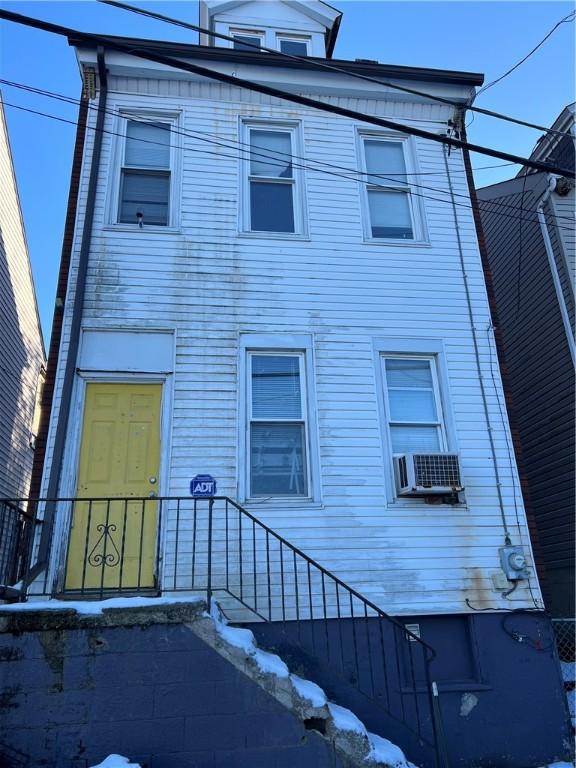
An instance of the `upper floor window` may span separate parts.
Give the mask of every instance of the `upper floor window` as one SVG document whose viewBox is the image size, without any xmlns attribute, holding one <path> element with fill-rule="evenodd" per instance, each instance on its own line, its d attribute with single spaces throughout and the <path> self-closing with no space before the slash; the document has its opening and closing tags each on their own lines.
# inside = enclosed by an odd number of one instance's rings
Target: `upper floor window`
<svg viewBox="0 0 576 768">
<path fill-rule="evenodd" d="M 408 142 L 404 139 L 385 138 L 374 135 L 361 136 L 364 174 L 364 190 L 366 214 L 366 233 L 369 239 L 392 240 L 423 240 L 422 216 L 418 202 L 414 200 L 410 184 L 414 174 L 413 166 L 408 149 Z"/>
<path fill-rule="evenodd" d="M 297 136 L 295 127 L 271 124 L 245 125 L 247 143 L 249 147 L 248 159 L 246 163 L 243 226 L 244 231 L 297 234 L 303 232 L 302 195 L 302 178 L 291 162 Z"/>
<path fill-rule="evenodd" d="M 233 47 L 236 50 L 250 51 L 255 52 L 255 47 L 259 48 L 263 45 L 265 36 L 263 32 L 259 32 L 246 30 L 238 31 L 234 30 L 230 30 L 230 34 L 234 38 Z"/>
<path fill-rule="evenodd" d="M 446 450 L 445 436 L 435 361 L 434 357 L 383 356 L 382 360 L 389 434 L 393 455 L 411 452 L 436 452 Z"/>
<path fill-rule="evenodd" d="M 125 123 L 125 140 L 123 148 L 118 199 L 118 207 L 117 222 L 129 224 L 166 226 L 170 224 L 171 213 L 170 209 L 172 173 L 171 162 L 171 123 L 161 121 L 146 121 L 127 119 Z"/>
<path fill-rule="evenodd" d="M 310 39 L 306 37 L 280 36 L 279 34 L 278 39 L 278 48 L 280 52 L 294 56 L 299 56 L 304 57 L 309 55 L 309 47 Z"/>
</svg>

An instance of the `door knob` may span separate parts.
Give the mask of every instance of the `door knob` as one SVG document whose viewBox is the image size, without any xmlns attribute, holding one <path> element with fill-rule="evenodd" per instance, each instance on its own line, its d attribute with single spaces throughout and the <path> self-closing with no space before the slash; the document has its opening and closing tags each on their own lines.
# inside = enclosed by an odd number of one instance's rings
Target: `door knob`
<svg viewBox="0 0 576 768">
<path fill-rule="evenodd" d="M 149 481 L 151 484 L 155 484 L 157 482 L 157 478 L 153 476 L 151 476 L 150 478 L 149 476 Z"/>
</svg>

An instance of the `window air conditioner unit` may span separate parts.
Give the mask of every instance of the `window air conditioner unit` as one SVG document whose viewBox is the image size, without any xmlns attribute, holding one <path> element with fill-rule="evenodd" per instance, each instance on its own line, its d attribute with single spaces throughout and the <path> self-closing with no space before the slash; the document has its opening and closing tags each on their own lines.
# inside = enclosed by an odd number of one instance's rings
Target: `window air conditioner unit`
<svg viewBox="0 0 576 768">
<path fill-rule="evenodd" d="M 435 453 L 410 453 L 393 456 L 397 492 L 399 496 L 414 496 L 445 495 L 457 493 L 464 489 L 461 478 L 459 456 L 455 453 L 439 452 Z"/>
</svg>

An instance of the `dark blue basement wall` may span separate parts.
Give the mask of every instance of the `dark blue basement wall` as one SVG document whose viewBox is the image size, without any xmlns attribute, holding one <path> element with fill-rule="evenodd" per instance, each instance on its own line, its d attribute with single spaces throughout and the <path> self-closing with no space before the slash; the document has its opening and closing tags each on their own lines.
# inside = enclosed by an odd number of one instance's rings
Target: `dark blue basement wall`
<svg viewBox="0 0 576 768">
<path fill-rule="evenodd" d="M 400 617 L 401 624 L 418 624 L 421 637 L 436 650 L 437 656 L 431 667 L 432 679 L 438 683 L 450 768 L 534 768 L 571 757 L 573 739 L 550 620 L 541 612 L 503 612 L 468 615 Z M 431 728 L 423 665 L 402 630 L 396 633 L 396 643 L 390 635 L 384 635 L 384 648 L 380 644 L 380 634 L 376 620 L 356 619 L 353 626 L 351 620 L 251 624 L 260 646 L 281 655 L 292 671 L 320 684 L 331 699 L 353 710 L 369 729 L 401 745 L 408 757 L 419 766 L 434 768 L 434 756 L 405 725 L 398 698 L 403 698 L 405 711 L 413 709 L 414 687 L 411 683 L 413 668 L 425 736 Z M 395 661 L 387 666 L 398 671 L 384 677 L 378 653 Z"/>
<path fill-rule="evenodd" d="M 298 719 L 181 624 L 83 629 L 56 629 L 0 635 L 0 768 L 87 768 L 98 764 L 111 753 L 121 754 L 145 768 L 323 768 L 345 768 L 328 741 L 313 731 L 307 731 Z"/>
</svg>

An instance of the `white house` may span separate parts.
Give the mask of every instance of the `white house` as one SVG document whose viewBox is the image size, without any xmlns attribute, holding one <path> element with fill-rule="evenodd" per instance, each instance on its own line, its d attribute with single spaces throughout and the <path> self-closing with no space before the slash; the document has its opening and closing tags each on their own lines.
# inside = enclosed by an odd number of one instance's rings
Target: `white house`
<svg viewBox="0 0 576 768">
<path fill-rule="evenodd" d="M 561 754 L 562 734 L 556 724 L 562 701 L 552 661 L 512 637 L 541 638 L 550 630 L 541 613 L 502 614 L 506 610 L 534 611 L 542 606 L 506 413 L 463 152 L 411 133 L 450 134 L 483 78 L 478 74 L 394 66 L 372 62 L 330 60 L 341 14 L 323 2 L 202 2 L 200 26 L 233 41 L 204 33 L 198 45 L 84 36 L 73 39 L 89 102 L 66 295 L 44 471 L 43 496 L 108 499 L 83 503 L 51 502 L 37 510 L 45 518 L 30 595 L 213 591 L 238 621 L 265 619 L 263 634 L 281 620 L 368 620 L 348 587 L 413 630 L 402 642 L 426 641 L 437 650 L 434 675 L 441 689 L 450 750 L 460 765 L 481 765 L 480 732 L 490 743 L 490 765 L 528 768 Z M 357 120 L 212 79 L 185 66 L 193 65 L 358 112 Z M 511 736 L 500 727 L 519 697 L 537 696 L 548 705 Z M 198 475 L 210 475 L 218 485 L 214 502 L 191 499 L 190 482 Z M 362 113 L 406 126 L 406 132 L 364 122 Z M 181 60 L 184 70 L 157 61 L 164 57 Z M 502 615 L 512 616 L 512 627 L 502 628 Z M 362 665 L 372 652 L 363 645 Z"/>
<path fill-rule="evenodd" d="M 0 95 L 0 498 L 22 499 L 28 496 L 29 492 L 39 414 L 38 405 L 43 383 L 45 356 L 35 293 L 12 159 L 8 132 L 2 100 Z M 0 583 L 18 576 L 28 517 L 24 502 L 0 503 Z"/>
</svg>

